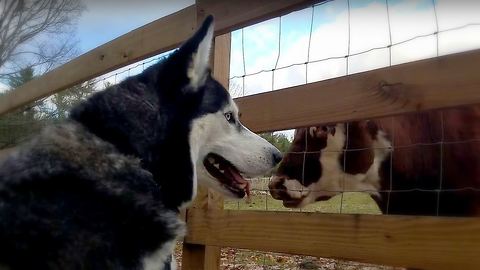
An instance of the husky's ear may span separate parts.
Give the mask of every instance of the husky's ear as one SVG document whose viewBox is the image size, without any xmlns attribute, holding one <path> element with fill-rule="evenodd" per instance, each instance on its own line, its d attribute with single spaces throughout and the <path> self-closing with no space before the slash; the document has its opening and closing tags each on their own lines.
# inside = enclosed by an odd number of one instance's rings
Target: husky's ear
<svg viewBox="0 0 480 270">
<path fill-rule="evenodd" d="M 214 30 L 213 16 L 209 15 L 204 21 L 202 25 L 196 33 L 179 49 L 183 55 L 187 56 L 187 66 L 186 75 L 189 81 L 190 90 L 191 89 L 195 90 L 202 86 L 203 86 L 210 71 L 210 53 L 212 45 Z"/>
</svg>

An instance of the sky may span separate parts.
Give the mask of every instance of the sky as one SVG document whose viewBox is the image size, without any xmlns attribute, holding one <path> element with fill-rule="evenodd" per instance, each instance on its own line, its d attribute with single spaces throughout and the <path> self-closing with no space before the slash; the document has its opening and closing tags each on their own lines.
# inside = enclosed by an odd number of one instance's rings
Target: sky
<svg viewBox="0 0 480 270">
<path fill-rule="evenodd" d="M 82 0 L 86 6 L 86 10 L 78 21 L 78 35 L 80 42 L 80 49 L 85 52 L 139 27 L 160 18 L 180 10 L 190 5 L 194 4 L 194 0 L 138 0 L 134 1 L 128 0 Z"/>
<path fill-rule="evenodd" d="M 473 49 L 480 48 L 480 0 L 336 0 L 328 3 L 315 6 L 236 31 L 232 32 L 231 59 L 231 93 L 236 97 L 280 89 L 286 87 L 313 82 L 422 59 Z M 78 21 L 77 37 L 79 49 L 85 52 L 152 21 L 194 4 L 194 0 L 83 0 L 87 8 Z M 141 72 L 144 66 L 142 65 L 129 71 L 113 76 L 117 71 L 104 76 L 106 81 L 114 83 L 129 75 Z M 437 28 L 441 31 L 438 35 L 438 53 L 437 50 L 437 36 L 431 35 Z M 259 73 L 243 78 L 243 74 Z M 457 27 L 464 27 L 453 31 L 445 31 Z M 395 44 L 390 49 L 385 47 L 390 44 Z M 343 56 L 354 54 L 346 60 Z M 347 9 L 350 3 L 350 17 Z M 121 69 L 126 70 L 134 65 Z"/>
</svg>

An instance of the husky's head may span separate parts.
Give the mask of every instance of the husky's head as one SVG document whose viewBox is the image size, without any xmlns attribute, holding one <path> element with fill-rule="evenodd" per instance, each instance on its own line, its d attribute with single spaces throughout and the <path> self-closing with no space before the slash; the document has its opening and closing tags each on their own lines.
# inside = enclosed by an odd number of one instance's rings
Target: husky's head
<svg viewBox="0 0 480 270">
<path fill-rule="evenodd" d="M 113 144 L 123 153 L 139 157 L 143 167 L 151 172 L 160 186 L 166 205 L 173 208 L 191 201 L 196 192 L 197 174 L 201 182 L 225 194 L 239 198 L 244 197 L 249 190 L 248 182 L 243 178 L 260 175 L 272 169 L 281 159 L 281 154 L 276 148 L 260 137 L 251 132 L 240 123 L 237 107 L 224 87 L 212 77 L 209 65 L 211 44 L 213 39 L 213 19 L 210 15 L 195 34 L 165 60 L 149 68 L 140 74 L 129 78 L 117 85 L 95 95 L 86 102 L 72 111 L 71 117 L 81 123 L 98 136 Z"/>
</svg>

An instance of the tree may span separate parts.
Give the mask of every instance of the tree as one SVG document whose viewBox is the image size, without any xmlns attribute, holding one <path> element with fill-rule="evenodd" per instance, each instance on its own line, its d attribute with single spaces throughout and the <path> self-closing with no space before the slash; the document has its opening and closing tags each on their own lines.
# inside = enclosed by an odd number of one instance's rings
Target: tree
<svg viewBox="0 0 480 270">
<path fill-rule="evenodd" d="M 55 107 L 55 113 L 54 118 L 60 119 L 64 119 L 68 116 L 68 112 L 77 104 L 84 100 L 89 96 L 96 91 L 95 86 L 93 80 L 80 84 L 60 92 L 53 95 L 51 101 Z"/>
<path fill-rule="evenodd" d="M 0 0 L 0 79 L 5 80 L 11 75 L 26 67 L 35 67 L 39 70 L 42 69 L 43 73 L 51 68 L 68 60 L 76 54 L 75 43 L 72 37 L 73 29 L 76 24 L 76 20 L 84 9 L 84 6 L 80 0 Z"/>
<path fill-rule="evenodd" d="M 0 149 L 12 147 L 28 139 L 33 135 L 37 133 L 45 126 L 49 124 L 66 118 L 70 109 L 86 98 L 95 91 L 95 86 L 92 80 L 55 94 L 50 97 L 36 101 L 16 111 L 0 117 Z M 35 78 L 32 66 L 21 70 L 15 74 L 9 76 L 7 82 L 10 87 L 10 91 Z M 6 92 L 0 95 L 4 95 Z"/>
<path fill-rule="evenodd" d="M 268 133 L 264 133 L 259 135 L 266 140 L 279 149 L 282 153 L 286 153 L 289 150 L 291 143 L 286 135 L 282 133 L 275 133 L 272 132 Z"/>
<path fill-rule="evenodd" d="M 0 149 L 7 148 L 14 146 L 30 137 L 31 134 L 38 132 L 42 125 L 42 120 L 38 116 L 43 106 L 43 100 L 39 100 L 34 103 L 0 118 Z M 34 70 L 31 66 L 27 68 L 22 69 L 15 74 L 8 77 L 7 83 L 11 88 L 15 88 L 35 78 L 34 74 Z M 3 95 L 6 93 L 2 93 L 0 96 Z"/>
<path fill-rule="evenodd" d="M 85 8 L 80 0 L 0 0 L 0 80 L 8 85 L 12 90 L 35 78 L 35 74 L 41 75 L 52 68 L 69 60 L 77 54 L 76 45 L 73 36 L 76 20 Z M 27 139 L 33 134 L 38 133 L 41 128 L 47 124 L 66 117 L 69 109 L 81 100 L 94 91 L 93 85 L 89 82 L 35 102 L 0 118 L 0 148 L 5 148 L 13 146 Z"/>
<path fill-rule="evenodd" d="M 8 78 L 8 85 L 12 88 L 16 88 L 33 79 L 34 79 L 34 71 L 33 67 L 22 68 L 18 73 L 10 75 Z"/>
<path fill-rule="evenodd" d="M 8 86 L 12 89 L 16 88 L 31 80 L 35 79 L 34 71 L 33 67 L 28 67 L 22 69 L 15 74 L 9 76 L 7 82 Z M 43 106 L 43 100 L 38 100 L 20 110 L 23 116 L 31 121 L 35 120 L 35 115 L 40 111 Z"/>
<path fill-rule="evenodd" d="M 259 134 L 260 136 L 276 147 L 281 151 L 279 152 L 285 153 L 289 150 L 291 143 L 286 135 L 282 133 L 276 133 L 271 132 L 267 133 Z M 270 172 L 263 176 L 271 177 L 270 176 L 275 173 L 279 166 L 279 164 L 277 164 L 277 166 Z"/>
</svg>

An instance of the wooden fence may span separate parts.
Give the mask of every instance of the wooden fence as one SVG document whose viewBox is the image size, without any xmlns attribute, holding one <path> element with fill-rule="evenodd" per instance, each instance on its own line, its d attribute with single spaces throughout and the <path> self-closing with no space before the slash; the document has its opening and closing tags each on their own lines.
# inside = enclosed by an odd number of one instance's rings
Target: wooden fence
<svg viewBox="0 0 480 270">
<path fill-rule="evenodd" d="M 479 269 L 480 262 L 480 218 L 381 216 L 306 213 L 289 213 L 249 211 L 223 211 L 223 199 L 211 191 L 201 190 L 194 205 L 185 215 L 189 230 L 184 242 L 183 269 L 203 269 L 214 270 L 219 268 L 220 247 L 229 247 L 336 258 L 373 263 L 424 269 Z M 477 70 L 480 65 L 480 50 L 409 63 L 329 80 L 236 99 L 242 112 L 242 122 L 256 132 L 292 128 L 317 124 L 321 122 L 337 122 L 407 113 L 480 103 L 480 77 Z M 198 23 L 207 13 L 216 16 L 216 35 L 214 59 L 214 74 L 224 85 L 228 85 L 230 38 L 229 31 L 307 7 L 318 1 L 288 0 L 197 0 L 196 4 L 133 31 L 93 50 L 0 98 L 0 115 L 19 107 L 125 65 L 174 48 L 193 33 Z"/>
</svg>

